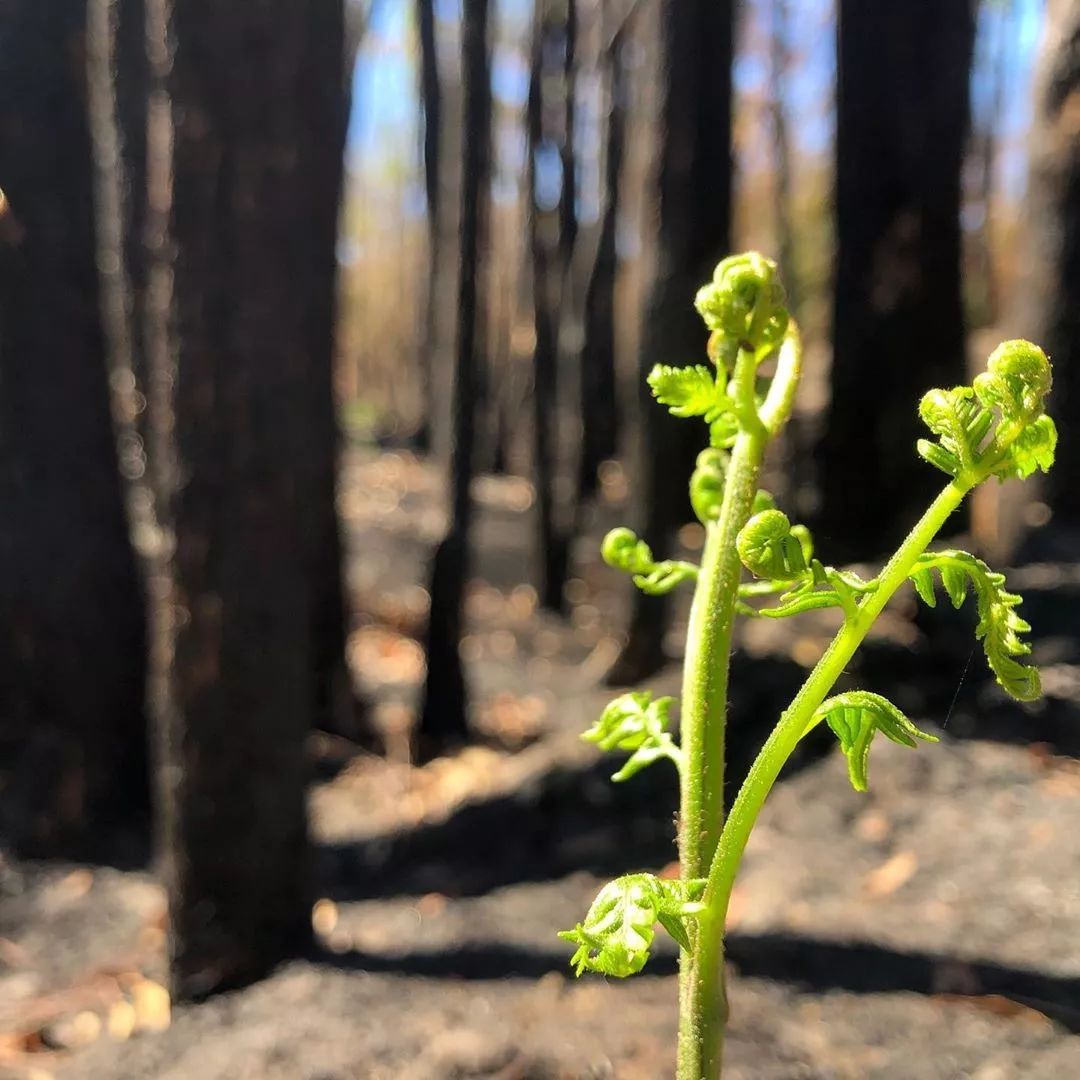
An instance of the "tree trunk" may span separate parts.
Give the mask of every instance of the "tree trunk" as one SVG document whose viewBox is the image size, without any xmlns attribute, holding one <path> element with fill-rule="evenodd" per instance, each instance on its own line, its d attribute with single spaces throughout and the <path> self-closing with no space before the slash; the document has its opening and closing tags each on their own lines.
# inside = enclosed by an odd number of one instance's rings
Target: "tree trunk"
<svg viewBox="0 0 1080 1080">
<path fill-rule="evenodd" d="M 152 474 L 165 525 L 175 538 L 152 579 L 154 641 L 152 692 L 161 756 L 162 855 L 170 898 L 173 993 L 189 1000 L 255 979 L 310 942 L 305 739 L 315 720 L 339 628 L 340 592 L 334 587 L 333 430 L 330 390 L 335 228 L 344 116 L 343 13 L 340 0 L 280 0 L 255 6 L 191 0 L 170 10 L 166 0 L 148 0 L 148 35 L 158 84 L 150 96 L 150 205 L 163 219 L 149 224 L 148 353 Z"/>
<path fill-rule="evenodd" d="M 1074 527 L 1080 525 L 1080 510 L 1076 494 L 1080 476 L 1080 434 L 1073 419 L 1080 415 L 1080 139 L 1077 119 L 1080 114 L 1080 6 L 1070 0 L 1049 0 L 1042 61 L 1035 69 L 1040 72 L 1031 160 L 1030 233 L 1034 252 L 1030 261 L 1032 309 L 1026 334 L 1044 346 L 1054 362 L 1054 385 L 1051 411 L 1058 420 L 1060 439 L 1055 466 L 1047 478 L 1046 490 L 1056 518 Z"/>
<path fill-rule="evenodd" d="M 434 553 L 430 586 L 430 614 L 427 641 L 427 673 L 419 730 L 422 754 L 426 755 L 463 740 L 468 732 L 466 687 L 459 649 L 462 628 L 464 591 L 470 568 L 469 543 L 472 513 L 470 490 L 474 460 L 477 394 L 477 334 L 480 306 L 478 292 L 482 256 L 486 248 L 488 185 L 490 165 L 491 98 L 487 40 L 488 0 L 464 0 L 462 23 L 463 110 L 461 159 L 462 163 L 457 332 L 452 393 L 452 439 L 449 462 L 450 509 L 447 530 Z"/>
<path fill-rule="evenodd" d="M 927 388 L 964 382 L 964 325 L 960 271 L 960 176 L 968 119 L 968 84 L 974 36 L 973 0 L 885 0 L 872 4 L 840 0 L 837 162 L 837 256 L 830 408 L 818 453 L 822 487 L 823 536 L 830 558 L 870 557 L 891 548 L 939 488 L 941 477 L 917 457 L 913 446 L 921 431 L 915 406 Z"/>
<path fill-rule="evenodd" d="M 701 429 L 677 420 L 653 402 L 644 378 L 656 362 L 689 363 L 703 358 L 707 334 L 692 303 L 698 287 L 710 279 L 715 264 L 728 253 L 731 188 L 731 81 L 733 10 L 729 0 L 663 0 L 660 6 L 662 34 L 660 130 L 657 151 L 659 162 L 656 249 L 641 338 L 638 393 L 642 434 L 634 472 L 640 531 L 660 559 L 668 556 L 676 528 L 690 516 L 687 487 L 694 455 L 706 443 Z M 662 665 L 667 599 L 636 593 L 628 643 L 609 678 L 616 682 L 636 681 Z"/>
<path fill-rule="evenodd" d="M 795 265 L 794 242 L 794 217 L 791 196 L 792 162 L 790 134 L 788 128 L 787 90 L 790 64 L 790 50 L 788 39 L 790 32 L 790 19 L 789 0 L 771 0 L 770 53 L 770 100 L 773 124 L 775 181 L 774 188 L 777 245 L 776 258 L 788 296 L 789 310 L 798 315 L 799 284 Z"/>
<path fill-rule="evenodd" d="M 17 847 L 41 850 L 78 842 L 118 818 L 129 820 L 147 804 L 146 745 L 143 711 L 144 617 L 134 558 L 128 541 L 110 419 L 94 245 L 91 155 L 85 103 L 85 0 L 49 4 L 14 0 L 4 5 L 4 30 L 0 42 L 0 175 L 7 197 L 0 247 L 0 599 L 0 695 L 5 703 L 0 728 L 0 750 L 5 760 L 5 818 L 0 829 Z"/>
<path fill-rule="evenodd" d="M 423 112 L 423 157 L 427 211 L 428 251 L 428 275 L 420 353 L 421 374 L 423 379 L 422 418 L 415 436 L 416 449 L 425 454 L 431 447 L 431 415 L 434 409 L 433 363 L 437 344 L 437 313 L 440 288 L 438 278 L 441 229 L 440 212 L 441 202 L 440 151 L 442 102 L 438 68 L 434 0 L 416 0 L 416 14 L 420 53 L 420 96 Z"/>
<path fill-rule="evenodd" d="M 625 145 L 628 81 L 623 52 L 629 22 L 624 22 L 613 34 L 603 57 L 607 120 L 603 158 L 603 186 L 601 220 L 595 257 L 585 291 L 581 375 L 582 446 L 579 460 L 577 506 L 579 511 L 596 492 L 599 467 L 603 461 L 615 455 L 619 430 L 618 393 L 616 373 L 615 301 L 620 182 Z"/>
<path fill-rule="evenodd" d="M 556 612 L 562 609 L 569 545 L 568 524 L 565 518 L 566 500 L 556 497 L 560 457 L 558 447 L 559 409 L 558 294 L 561 288 L 563 247 L 569 227 L 568 216 L 562 209 L 567 200 L 567 174 L 563 174 L 563 193 L 556 212 L 542 207 L 537 164 L 546 144 L 557 145 L 544 120 L 552 105 L 544 100 L 543 86 L 553 73 L 545 67 L 545 59 L 551 56 L 559 42 L 559 27 L 549 3 L 537 3 L 531 56 L 527 124 L 529 246 L 531 257 L 535 341 L 533 359 L 533 391 L 534 479 L 536 490 L 536 554 L 538 593 L 541 605 Z"/>
</svg>

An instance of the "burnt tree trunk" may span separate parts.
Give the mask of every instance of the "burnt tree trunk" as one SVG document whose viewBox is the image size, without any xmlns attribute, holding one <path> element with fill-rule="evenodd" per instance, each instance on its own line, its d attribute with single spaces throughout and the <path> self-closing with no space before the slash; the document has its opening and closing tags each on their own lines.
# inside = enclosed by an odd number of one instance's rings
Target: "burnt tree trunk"
<svg viewBox="0 0 1080 1080">
<path fill-rule="evenodd" d="M 430 614 L 427 638 L 427 671 L 419 730 L 421 751 L 425 755 L 463 740 L 468 733 L 466 687 L 459 649 L 463 620 L 464 591 L 470 567 L 469 544 L 472 513 L 470 490 L 474 462 L 478 381 L 477 334 L 480 308 L 478 287 L 487 233 L 487 209 L 490 162 L 491 98 L 487 37 L 488 0 L 464 0 L 462 23 L 462 161 L 457 330 L 451 406 L 452 413 L 449 464 L 450 507 L 447 530 L 434 553 L 430 585 Z"/>
<path fill-rule="evenodd" d="M 1080 476 L 1080 437 L 1074 420 L 1080 413 L 1080 139 L 1077 132 L 1077 117 L 1080 113 L 1080 6 L 1068 0 L 1051 0 L 1047 9 L 1047 27 L 1041 63 L 1031 162 L 1030 234 L 1032 239 L 1030 329 L 1023 330 L 1045 347 L 1054 364 L 1054 386 L 1050 409 L 1058 420 L 1060 439 L 1055 466 L 1047 478 L 1046 490 L 1056 517 L 1075 527 L 1080 524 L 1080 510 L 1076 494 Z"/>
<path fill-rule="evenodd" d="M 656 362 L 694 363 L 703 357 L 707 333 L 692 303 L 698 287 L 709 279 L 716 263 L 728 253 L 731 191 L 731 81 L 733 10 L 729 0 L 663 0 L 659 12 L 662 30 L 660 129 L 658 139 L 658 206 L 654 267 L 644 314 L 639 359 L 639 402 L 642 436 L 635 463 L 638 532 L 649 542 L 659 560 L 668 556 L 676 528 L 691 516 L 687 491 L 694 455 L 706 442 L 703 429 L 676 419 L 652 400 L 644 378 Z M 668 599 L 635 593 L 628 643 L 609 677 L 614 682 L 636 681 L 662 665 Z"/>
<path fill-rule="evenodd" d="M 149 181 L 154 218 L 148 226 L 148 395 L 150 403 L 150 468 L 167 538 L 151 582 L 154 641 L 151 691 L 161 760 L 161 845 L 170 903 L 173 995 L 188 1000 L 254 980 L 310 942 L 305 741 L 319 711 L 332 639 L 337 639 L 341 595 L 331 584 L 335 538 L 330 382 L 336 212 L 344 115 L 343 12 L 340 0 L 280 0 L 255 6 L 191 0 L 170 10 L 167 0 L 146 0 L 155 85 L 150 94 Z"/>
<path fill-rule="evenodd" d="M 538 596 L 543 607 L 557 611 L 562 608 L 569 547 L 568 524 L 564 517 L 565 499 L 558 499 L 556 488 L 559 478 L 558 420 L 559 412 L 558 294 L 562 284 L 562 259 L 568 230 L 574 228 L 572 211 L 568 216 L 562 209 L 567 201 L 567 174 L 563 174 L 563 192 L 557 208 L 545 209 L 540 200 L 538 161 L 546 146 L 557 146 L 547 119 L 552 103 L 544 100 L 544 85 L 553 73 L 546 63 L 559 45 L 558 25 L 549 3 L 537 3 L 531 55 L 529 93 L 527 106 L 528 208 L 535 341 L 533 356 L 533 464 L 536 493 L 536 551 Z"/>
<path fill-rule="evenodd" d="M 431 449 L 431 414 L 435 406 L 432 367 L 437 345 L 437 309 L 440 290 L 437 277 L 441 262 L 439 256 L 441 230 L 440 211 L 441 199 L 440 152 L 442 99 L 438 68 L 434 0 L 416 0 L 417 29 L 420 49 L 420 97 L 423 113 L 423 158 L 427 212 L 428 252 L 428 275 L 420 350 L 420 362 L 423 381 L 422 416 L 415 438 L 416 449 L 424 454 Z"/>
<path fill-rule="evenodd" d="M 776 259 L 787 291 L 789 308 L 794 314 L 798 314 L 799 286 L 795 265 L 794 230 L 794 217 L 791 199 L 792 159 L 788 117 L 787 91 L 791 59 L 789 43 L 790 25 L 789 0 L 772 0 L 770 34 L 770 100 L 773 128 L 775 177 L 774 190 L 777 244 Z"/>
<path fill-rule="evenodd" d="M 832 558 L 870 557 L 892 547 L 940 487 L 941 476 L 917 457 L 913 446 L 921 431 L 915 406 L 929 387 L 955 385 L 965 380 L 963 311 L 961 289 L 960 180 L 965 139 L 969 124 L 969 76 L 974 37 L 974 0 L 885 0 L 872 4 L 841 0 L 838 31 L 837 242 L 831 400 L 818 453 L 822 492 L 822 537 Z"/>
<path fill-rule="evenodd" d="M 85 0 L 47 4 L 21 0 L 5 4 L 0 49 L 0 176 L 7 198 L 0 221 L 0 506 L 0 697 L 5 701 L 0 726 L 5 814 L 0 829 L 17 847 L 40 850 L 76 844 L 120 816 L 129 818 L 147 803 L 146 742 L 143 703 L 145 625 L 135 561 L 128 539 L 110 417 L 97 284 L 84 56 Z"/>
<path fill-rule="evenodd" d="M 615 455 L 619 432 L 618 393 L 616 370 L 615 290 L 618 261 L 617 238 L 621 171 L 624 155 L 627 112 L 628 81 L 623 52 L 629 22 L 624 22 L 612 36 L 603 58 L 607 118 L 603 156 L 603 185 L 601 219 L 595 257 L 585 290 L 581 371 L 582 444 L 578 470 L 577 506 L 579 513 L 597 489 L 599 467 L 603 461 Z"/>
</svg>

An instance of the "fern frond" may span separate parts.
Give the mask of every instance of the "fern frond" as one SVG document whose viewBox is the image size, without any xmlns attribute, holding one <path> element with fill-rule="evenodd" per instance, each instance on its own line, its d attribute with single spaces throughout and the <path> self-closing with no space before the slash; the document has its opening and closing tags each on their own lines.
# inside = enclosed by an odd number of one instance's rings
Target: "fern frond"
<svg viewBox="0 0 1080 1080">
<path fill-rule="evenodd" d="M 880 695 L 865 691 L 849 691 L 828 699 L 815 711 L 814 722 L 824 720 L 837 736 L 848 763 L 849 777 L 854 788 L 859 791 L 867 791 L 869 754 L 874 735 L 879 731 L 893 742 L 912 748 L 916 746 L 919 739 L 929 742 L 938 742 L 937 738 L 918 729 L 896 706 Z"/>
<path fill-rule="evenodd" d="M 982 643 L 989 666 L 1003 689 L 1013 697 L 1022 701 L 1036 700 L 1042 693 L 1038 670 L 1021 662 L 1016 658 L 1031 654 L 1031 645 L 1020 636 L 1030 631 L 1030 626 L 1015 610 L 1023 598 L 1006 590 L 1004 575 L 991 569 L 985 562 L 964 551 L 947 550 L 923 554 L 917 561 L 910 576 L 920 597 L 932 607 L 935 603 L 933 571 L 937 570 L 954 607 L 959 608 L 966 597 L 969 583 L 976 596 L 978 621 L 974 635 Z"/>
</svg>

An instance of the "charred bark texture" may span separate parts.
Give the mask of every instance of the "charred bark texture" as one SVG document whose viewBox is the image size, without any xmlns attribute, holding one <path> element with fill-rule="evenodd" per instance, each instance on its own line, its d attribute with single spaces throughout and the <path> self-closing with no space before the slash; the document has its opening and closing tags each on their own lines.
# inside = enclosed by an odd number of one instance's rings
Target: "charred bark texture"
<svg viewBox="0 0 1080 1080">
<path fill-rule="evenodd" d="M 420 49 L 420 96 L 423 112 L 423 158 L 427 212 L 428 250 L 428 275 L 420 353 L 421 372 L 423 380 L 423 414 L 415 438 L 416 448 L 424 454 L 431 449 L 431 416 L 436 404 L 432 367 L 437 347 L 437 311 L 440 289 L 438 274 L 440 268 L 441 208 L 441 160 L 442 98 L 438 66 L 434 0 L 416 0 L 417 29 Z"/>
<path fill-rule="evenodd" d="M 340 0 L 278 0 L 258 5 L 146 0 L 155 85 L 150 96 L 150 200 L 148 328 L 151 469 L 168 542 L 152 579 L 154 639 L 152 693 L 161 763 L 161 850 L 170 898 L 173 996 L 188 1000 L 249 982 L 306 946 L 310 938 L 305 742 L 326 694 L 327 668 L 338 664 L 341 600 L 337 580 L 331 380 L 335 226 L 344 127 L 343 12 Z"/>
<path fill-rule="evenodd" d="M 1057 518 L 1074 527 L 1080 524 L 1080 508 L 1076 494 L 1080 480 L 1080 437 L 1073 419 L 1080 414 L 1080 122 L 1080 7 L 1068 0 L 1052 0 L 1047 9 L 1047 28 L 1042 60 L 1032 151 L 1030 218 L 1032 244 L 1030 329 L 1023 330 L 1044 346 L 1054 362 L 1053 414 L 1059 418 L 1060 439 L 1056 463 L 1047 480 L 1047 493 Z"/>
<path fill-rule="evenodd" d="M 920 431 L 915 405 L 927 388 L 964 382 L 964 317 L 961 291 L 960 180 L 965 139 L 969 125 L 969 77 L 975 28 L 973 0 L 887 0 L 872 4 L 844 0 L 840 3 L 837 162 L 837 256 L 830 405 L 818 454 L 822 492 L 821 516 L 832 557 L 870 557 L 891 547 L 938 489 L 940 478 L 912 450 Z"/>
<path fill-rule="evenodd" d="M 564 171 L 562 196 L 556 208 L 544 208 L 539 187 L 539 158 L 545 151 L 559 146 L 545 120 L 553 104 L 544 98 L 544 84 L 554 73 L 549 63 L 559 44 L 559 26 L 549 3 L 537 4 L 531 55 L 529 93 L 527 106 L 528 208 L 535 341 L 533 356 L 533 462 L 536 493 L 536 531 L 535 546 L 538 592 L 541 604 L 550 610 L 561 611 L 569 548 L 568 524 L 565 518 L 565 499 L 557 498 L 559 405 L 558 296 L 562 286 L 564 245 L 574 217 L 563 212 L 567 197 L 567 159 L 560 146 Z"/>
<path fill-rule="evenodd" d="M 579 461 L 577 505 L 579 513 L 597 490 L 599 465 L 616 454 L 619 431 L 618 392 L 616 370 L 615 303 L 620 183 L 625 146 L 628 86 L 623 50 L 629 25 L 625 21 L 613 36 L 603 58 L 605 90 L 607 102 L 601 220 L 595 256 L 585 291 L 581 375 L 582 444 Z"/>
<path fill-rule="evenodd" d="M 427 644 L 427 672 L 419 731 L 421 754 L 426 755 L 465 739 L 468 731 L 466 684 L 459 651 L 463 620 L 464 591 L 470 568 L 469 543 L 472 514 L 470 487 L 474 466 L 478 385 L 477 334 L 480 310 L 479 287 L 482 254 L 486 248 L 488 191 L 490 168 L 491 101 L 487 37 L 488 0 L 464 0 L 462 31 L 463 110 L 461 159 L 462 163 L 457 332 L 452 393 L 451 443 L 449 465 L 450 508 L 447 531 L 434 553 L 430 590 L 431 602 Z"/>
<path fill-rule="evenodd" d="M 144 620 L 134 556 L 129 545 L 110 419 L 96 269 L 84 37 L 85 0 L 42 5 L 34 0 L 10 0 L 2 6 L 3 33 L 0 39 L 0 175 L 8 201 L 0 218 L 0 506 L 0 695 L 4 702 L 0 731 L 6 781 L 1 832 L 18 847 L 40 851 L 81 844 L 90 833 L 146 807 L 146 740 L 143 710 Z"/>
</svg>

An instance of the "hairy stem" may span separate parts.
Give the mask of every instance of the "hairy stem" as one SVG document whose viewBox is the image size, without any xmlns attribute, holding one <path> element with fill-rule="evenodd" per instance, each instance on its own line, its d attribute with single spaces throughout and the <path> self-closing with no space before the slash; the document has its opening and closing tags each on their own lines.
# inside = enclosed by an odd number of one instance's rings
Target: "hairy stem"
<svg viewBox="0 0 1080 1080">
<path fill-rule="evenodd" d="M 750 517 L 758 483 L 758 474 L 767 443 L 785 422 L 801 367 L 801 343 L 793 324 L 778 362 L 777 377 L 763 411 L 770 421 L 764 424 L 753 407 L 754 360 L 748 353 L 741 353 L 735 371 L 736 397 L 750 416 L 733 448 L 718 521 L 709 524 L 689 621 L 682 696 L 681 731 L 685 767 L 682 771 L 679 846 L 682 877 L 687 881 L 703 878 L 713 860 L 724 819 L 723 799 L 727 694 L 732 633 L 741 572 L 735 538 Z M 708 921 L 691 928 L 691 951 L 681 953 L 678 1080 L 698 1080 L 719 1075 L 727 1015 L 722 933 Z"/>
<path fill-rule="evenodd" d="M 681 728 L 686 767 L 681 776 L 680 861 L 684 880 L 700 879 L 706 874 L 718 842 L 723 819 L 723 793 L 727 692 L 734 609 L 741 569 L 734 538 L 750 516 L 766 437 L 758 432 L 741 434 L 733 449 L 719 520 L 709 524 L 699 577 L 690 614 L 684 672 Z M 682 955 L 680 990 L 679 1080 L 698 1080 L 720 1061 L 726 1007 L 722 959 L 722 940 L 698 930 L 691 938 L 692 950 Z"/>
<path fill-rule="evenodd" d="M 906 580 L 915 563 L 974 484 L 962 477 L 943 489 L 884 568 L 878 580 L 878 588 L 861 601 L 854 616 L 847 619 L 759 753 L 733 805 L 711 863 L 705 895 L 706 911 L 699 916 L 699 936 L 722 935 L 732 887 L 752 828 L 766 798 L 782 768 L 800 739 L 814 726 L 813 717 L 892 595 Z"/>
</svg>

